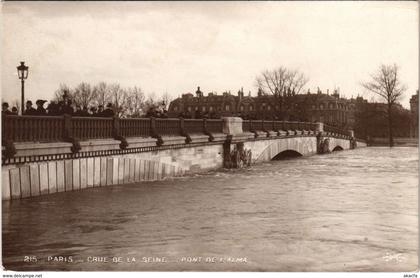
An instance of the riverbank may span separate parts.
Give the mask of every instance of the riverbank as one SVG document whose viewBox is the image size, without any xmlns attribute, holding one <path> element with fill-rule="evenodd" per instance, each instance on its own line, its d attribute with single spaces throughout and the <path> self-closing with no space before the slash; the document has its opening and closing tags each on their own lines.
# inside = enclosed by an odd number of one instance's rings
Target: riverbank
<svg viewBox="0 0 420 278">
<path fill-rule="evenodd" d="M 394 144 L 395 146 L 404 147 L 418 147 L 419 143 L 419 138 L 407 138 L 403 137 L 405 138 L 394 138 Z M 369 142 L 369 146 L 388 146 L 389 144 L 389 139 L 387 138 L 372 138 Z"/>
</svg>

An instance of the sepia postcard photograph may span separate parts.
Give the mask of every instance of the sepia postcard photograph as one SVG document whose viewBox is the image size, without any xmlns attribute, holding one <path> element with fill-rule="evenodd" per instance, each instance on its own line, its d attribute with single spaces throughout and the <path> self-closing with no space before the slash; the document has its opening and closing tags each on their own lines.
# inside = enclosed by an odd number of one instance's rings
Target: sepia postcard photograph
<svg viewBox="0 0 420 278">
<path fill-rule="evenodd" d="M 20 278 L 55 277 L 71 272 L 143 272 L 242 272 L 310 273 L 365 274 L 394 273 L 396 277 L 417 278 L 419 263 L 419 148 L 419 1 L 146 1 L 2 1 L 1 6 L 1 131 L 2 153 L 1 178 L 1 251 L 2 277 Z"/>
</svg>

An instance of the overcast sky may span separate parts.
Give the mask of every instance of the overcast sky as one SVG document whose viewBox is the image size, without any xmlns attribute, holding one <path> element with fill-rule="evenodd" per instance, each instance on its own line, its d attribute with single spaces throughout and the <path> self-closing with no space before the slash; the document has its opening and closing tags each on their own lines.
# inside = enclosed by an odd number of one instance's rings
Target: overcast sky
<svg viewBox="0 0 420 278">
<path fill-rule="evenodd" d="M 324 91 L 340 87 L 341 94 L 349 97 L 364 93 L 359 82 L 369 78 L 369 74 L 375 71 L 381 63 L 397 63 L 400 67 L 402 80 L 409 87 L 402 104 L 408 108 L 409 97 L 418 89 L 418 3 L 414 1 L 406 2 L 359 2 L 123 2 L 63 2 L 12 2 L 2 3 L 2 98 L 8 101 L 20 99 L 20 84 L 15 70 L 20 61 L 25 61 L 30 68 L 29 78 L 25 84 L 27 98 L 34 100 L 40 98 L 51 99 L 55 90 L 63 83 L 74 86 L 83 81 L 93 84 L 100 81 L 117 82 L 124 86 L 139 86 L 147 93 L 167 93 L 174 97 L 189 92 L 194 92 L 199 85 L 205 93 L 212 91 L 221 92 L 228 90 L 235 92 L 243 86 L 245 92 L 251 91 L 256 95 L 255 76 L 262 71 L 280 66 L 298 69 L 309 77 L 308 87 L 315 93 L 317 85 Z"/>
</svg>

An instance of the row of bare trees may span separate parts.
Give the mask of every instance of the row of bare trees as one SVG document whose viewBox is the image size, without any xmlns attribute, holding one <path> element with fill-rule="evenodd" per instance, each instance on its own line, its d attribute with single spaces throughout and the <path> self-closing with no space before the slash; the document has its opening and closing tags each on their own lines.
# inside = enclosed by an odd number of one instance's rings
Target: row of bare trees
<svg viewBox="0 0 420 278">
<path fill-rule="evenodd" d="M 394 144 L 393 135 L 393 128 L 394 110 L 395 106 L 400 99 L 407 88 L 404 84 L 401 83 L 399 75 L 399 70 L 398 65 L 395 64 L 391 65 L 381 65 L 377 72 L 371 75 L 370 81 L 362 82 L 362 85 L 366 90 L 375 94 L 382 98 L 387 104 L 386 116 L 388 123 L 388 127 L 389 145 L 391 148 Z"/>
<path fill-rule="evenodd" d="M 63 100 L 66 94 L 73 104 L 82 108 L 96 107 L 101 106 L 105 107 L 108 103 L 112 104 L 115 113 L 122 117 L 140 117 L 144 115 L 149 111 L 153 109 L 166 109 L 169 103 L 170 99 L 167 93 L 166 93 L 157 98 L 154 93 L 146 97 L 142 89 L 136 86 L 125 88 L 116 83 L 109 84 L 104 81 L 94 85 L 84 82 L 83 82 L 72 88 L 65 84 L 60 84 L 60 88 L 55 91 L 55 95 L 53 100 L 58 102 Z"/>
<path fill-rule="evenodd" d="M 276 69 L 263 71 L 260 75 L 256 77 L 256 87 L 265 94 L 270 94 L 278 97 L 277 100 L 280 107 L 280 117 L 284 118 L 285 115 L 289 116 L 293 114 L 296 106 L 292 98 L 287 98 L 291 91 L 293 95 L 301 93 L 302 89 L 307 83 L 309 79 L 300 71 L 280 66 Z M 393 112 L 395 106 L 401 98 L 407 87 L 401 83 L 398 66 L 395 64 L 391 65 L 381 65 L 377 71 L 372 75 L 369 81 L 360 83 L 366 91 L 373 93 L 383 99 L 387 104 L 386 116 L 388 124 L 389 146 L 393 146 Z M 296 111 L 301 115 L 303 111 Z"/>
</svg>

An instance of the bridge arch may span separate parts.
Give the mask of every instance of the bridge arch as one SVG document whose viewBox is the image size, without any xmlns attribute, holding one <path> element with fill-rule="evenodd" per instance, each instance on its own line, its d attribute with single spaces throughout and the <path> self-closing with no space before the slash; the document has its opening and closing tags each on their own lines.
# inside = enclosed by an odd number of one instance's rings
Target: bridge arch
<svg viewBox="0 0 420 278">
<path fill-rule="evenodd" d="M 275 159 L 280 159 L 286 157 L 311 155 L 316 153 L 316 137 L 295 137 L 293 138 L 283 138 L 279 139 L 267 140 L 256 141 L 245 143 L 245 148 L 251 148 L 253 155 L 253 162 L 269 161 Z"/>
<path fill-rule="evenodd" d="M 330 152 L 346 150 L 350 149 L 350 141 L 346 139 L 345 139 L 330 137 L 329 140 L 329 144 L 328 148 Z"/>
<path fill-rule="evenodd" d="M 300 157 L 303 156 L 301 153 L 294 150 L 288 150 L 290 149 L 283 151 L 279 153 L 272 158 L 272 160 L 280 160 L 284 159 Z"/>
</svg>

